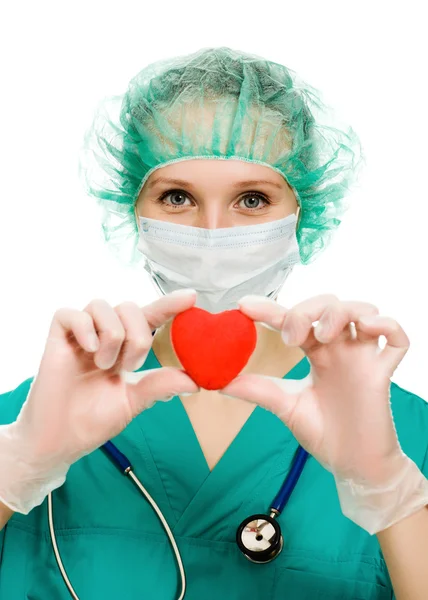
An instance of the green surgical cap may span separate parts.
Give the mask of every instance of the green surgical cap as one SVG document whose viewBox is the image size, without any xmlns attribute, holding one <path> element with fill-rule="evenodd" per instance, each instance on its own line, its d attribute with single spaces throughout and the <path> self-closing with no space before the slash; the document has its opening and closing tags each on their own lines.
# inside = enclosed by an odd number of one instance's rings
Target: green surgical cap
<svg viewBox="0 0 428 600">
<path fill-rule="evenodd" d="M 328 243 L 348 205 L 345 198 L 364 160 L 359 139 L 351 127 L 338 126 L 338 119 L 313 87 L 302 81 L 294 71 L 258 56 L 224 47 L 202 49 L 189 55 L 175 57 L 150 64 L 133 77 L 123 95 L 106 97 L 97 107 L 93 121 L 86 134 L 79 159 L 79 171 L 88 194 L 96 198 L 102 210 L 103 237 L 121 263 L 134 267 L 143 257 L 138 248 L 138 229 L 135 207 L 141 189 L 152 172 L 158 168 L 178 161 L 201 158 L 242 160 L 270 167 L 282 175 L 293 190 L 300 208 L 297 236 L 302 264 L 308 264 Z"/>
</svg>

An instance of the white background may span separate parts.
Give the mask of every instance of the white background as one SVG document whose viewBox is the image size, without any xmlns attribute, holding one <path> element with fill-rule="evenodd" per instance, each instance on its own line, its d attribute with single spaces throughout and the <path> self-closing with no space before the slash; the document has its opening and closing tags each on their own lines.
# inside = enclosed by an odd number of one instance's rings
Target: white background
<svg viewBox="0 0 428 600">
<path fill-rule="evenodd" d="M 102 241 L 95 200 L 86 197 L 77 176 L 77 155 L 97 102 L 104 96 L 124 93 L 129 79 L 150 62 L 210 46 L 227 46 L 285 64 L 318 89 L 346 123 L 350 124 L 361 138 L 367 162 L 358 190 L 352 193 L 351 206 L 330 247 L 310 266 L 297 268 L 287 282 L 279 300 L 287 306 L 321 293 L 334 293 L 341 299 L 369 301 L 401 324 L 411 339 L 411 348 L 394 375 L 396 383 L 428 400 L 426 307 L 427 209 L 427 45 L 423 2 L 263 2 L 159 2 L 127 1 L 21 2 L 17 0 L 1 9 L 1 141 L 0 282 L 1 296 L 0 393 L 10 390 L 37 372 L 52 316 L 57 308 L 67 306 L 82 309 L 92 298 L 104 298 L 113 305 L 129 299 L 142 305 L 157 297 L 144 271 L 127 270 L 115 262 Z"/>
</svg>

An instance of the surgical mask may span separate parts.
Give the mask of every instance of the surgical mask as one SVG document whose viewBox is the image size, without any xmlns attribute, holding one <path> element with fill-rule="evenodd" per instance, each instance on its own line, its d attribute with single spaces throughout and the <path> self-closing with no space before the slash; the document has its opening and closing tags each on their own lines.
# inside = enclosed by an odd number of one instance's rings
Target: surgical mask
<svg viewBox="0 0 428 600">
<path fill-rule="evenodd" d="M 297 218 L 294 213 L 282 219 L 253 225 L 214 229 L 206 229 L 143 217 L 139 217 L 140 226 L 138 248 L 145 257 L 145 269 L 150 275 L 158 290 L 163 294 L 167 294 L 178 289 L 193 288 L 198 292 L 196 305 L 212 313 L 216 313 L 231 309 L 237 308 L 237 302 L 248 293 L 275 299 L 293 267 L 301 262 L 296 235 L 296 226 Z"/>
</svg>

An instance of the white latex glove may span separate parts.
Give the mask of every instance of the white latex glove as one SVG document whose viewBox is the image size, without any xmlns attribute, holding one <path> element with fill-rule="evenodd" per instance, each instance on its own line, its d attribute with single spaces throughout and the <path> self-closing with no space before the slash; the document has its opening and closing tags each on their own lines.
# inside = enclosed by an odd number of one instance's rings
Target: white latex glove
<svg viewBox="0 0 428 600">
<path fill-rule="evenodd" d="M 321 295 L 301 303 L 289 310 L 268 299 L 255 296 L 245 297 L 239 303 L 241 311 L 252 319 L 282 331 L 284 343 L 302 348 L 310 362 L 311 372 L 304 380 L 298 381 L 248 374 L 239 376 L 222 391 L 227 395 L 256 403 L 270 410 L 282 419 L 301 445 L 334 475 L 342 511 L 347 517 L 372 534 L 388 527 L 428 505 L 428 481 L 414 462 L 402 452 L 397 436 L 390 405 L 390 378 L 409 348 L 409 339 L 397 322 L 390 318 L 379 316 L 377 308 L 369 303 L 341 301 L 334 295 Z M 381 352 L 378 341 L 381 334 L 388 340 L 385 347 Z M 370 321 L 364 322 L 362 317 L 368 317 Z M 315 329 L 312 324 L 319 321 Z"/>
<path fill-rule="evenodd" d="M 94 300 L 82 311 L 66 308 L 59 309 L 54 316 L 39 369 L 16 421 L 12 424 L 0 426 L 0 500 L 13 511 L 27 514 L 36 506 L 42 503 L 47 494 L 63 484 L 70 465 L 120 433 L 134 417 L 160 399 L 167 400 L 180 393 L 194 393 L 200 389 L 181 369 L 164 368 L 132 373 L 143 364 L 152 345 L 152 332 L 177 314 L 193 306 L 196 300 L 196 291 L 181 290 L 165 296 L 142 308 L 131 302 L 125 302 L 114 308 L 103 300 Z M 90 347 L 93 338 L 99 349 Z"/>
</svg>

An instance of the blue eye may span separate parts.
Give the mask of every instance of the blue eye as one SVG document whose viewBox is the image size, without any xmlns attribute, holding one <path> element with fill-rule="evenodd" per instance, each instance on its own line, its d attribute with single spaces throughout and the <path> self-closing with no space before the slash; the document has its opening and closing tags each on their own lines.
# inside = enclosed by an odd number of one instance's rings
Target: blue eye
<svg viewBox="0 0 428 600">
<path fill-rule="evenodd" d="M 245 203 L 249 200 L 256 200 L 256 206 L 254 206 L 254 202 L 250 202 L 248 206 L 248 204 L 244 207 L 253 211 L 260 210 L 270 204 L 266 197 L 258 193 L 251 192 L 246 194 L 244 198 L 239 201 Z M 260 202 L 263 202 L 263 204 L 260 208 Z"/>
<path fill-rule="evenodd" d="M 161 202 L 169 206 L 176 207 L 180 207 L 186 205 L 182 201 L 178 203 L 172 202 L 166 202 L 167 197 L 170 196 L 175 197 L 179 196 L 183 197 L 188 198 L 187 194 L 184 192 L 180 190 L 171 190 L 166 192 L 159 198 L 159 202 Z"/>
<path fill-rule="evenodd" d="M 158 199 L 157 202 L 174 209 L 189 206 L 191 205 L 185 203 L 189 196 L 185 191 L 177 189 L 165 191 Z M 253 212 L 259 211 L 272 203 L 262 194 L 258 192 L 247 192 L 241 200 L 239 200 L 238 205 L 244 201 L 245 205 L 240 207 L 242 209 Z M 182 198 L 178 200 L 178 202 L 176 198 Z"/>
</svg>

